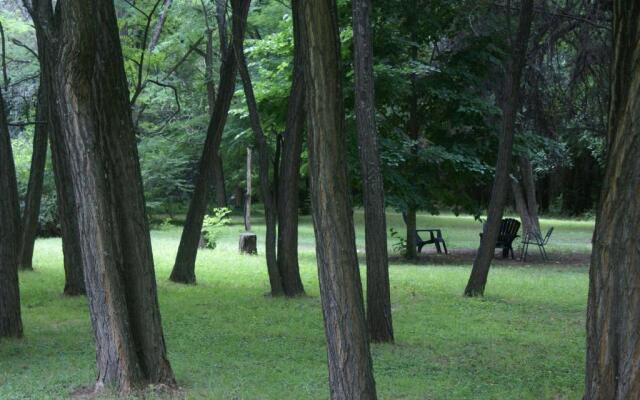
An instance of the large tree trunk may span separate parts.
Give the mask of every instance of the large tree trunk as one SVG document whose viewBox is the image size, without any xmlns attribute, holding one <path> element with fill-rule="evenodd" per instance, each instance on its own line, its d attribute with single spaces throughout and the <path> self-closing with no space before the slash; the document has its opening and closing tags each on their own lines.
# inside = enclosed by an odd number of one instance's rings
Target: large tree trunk
<svg viewBox="0 0 640 400">
<path fill-rule="evenodd" d="M 38 91 L 38 100 L 36 114 L 36 123 L 33 142 L 33 148 L 28 186 L 25 201 L 25 207 L 23 212 L 19 259 L 19 268 L 26 270 L 33 270 L 32 264 L 34 247 L 38 225 L 44 178 L 48 138 L 48 128 L 46 122 L 48 119 L 47 111 L 48 105 L 48 100 L 41 75 L 40 82 L 40 87 Z"/>
<path fill-rule="evenodd" d="M 18 276 L 18 242 L 20 225 L 18 196 L 16 175 L 9 131 L 5 111 L 4 101 L 0 92 L 0 193 L 3 193 L 0 197 L 0 339 L 6 337 L 22 337 L 22 328 Z"/>
<path fill-rule="evenodd" d="M 355 240 L 346 164 L 346 143 L 344 131 L 344 112 L 342 102 L 341 74 L 336 2 L 332 0 L 305 1 L 303 5 L 304 25 L 303 34 L 307 41 L 305 76 L 307 98 L 312 204 L 321 297 L 326 338 L 331 399 L 376 399 L 376 392 L 368 340 Z"/>
<path fill-rule="evenodd" d="M 353 0 L 354 57 L 356 122 L 358 134 L 358 143 L 363 182 L 365 218 L 365 242 L 367 269 L 367 317 L 370 339 L 376 342 L 393 342 L 393 329 L 391 311 L 390 291 L 383 180 L 379 161 L 375 106 L 371 17 L 371 0 Z"/>
<path fill-rule="evenodd" d="M 614 50 L 613 55 L 611 100 L 609 119 L 607 166 L 593 241 L 587 319 L 587 343 L 585 400 L 608 399 L 606 400 L 640 399 L 640 290 L 640 248 L 637 243 L 640 232 L 640 173 L 640 67 L 637 61 L 640 56 L 640 3 L 629 0 L 614 1 Z"/>
<path fill-rule="evenodd" d="M 176 259 L 170 278 L 173 282 L 192 284 L 196 283 L 195 264 L 204 215 L 205 215 L 209 197 L 209 187 L 213 183 L 215 160 L 218 154 L 222 135 L 227 118 L 232 98 L 234 93 L 237 68 L 233 46 L 226 45 L 220 69 L 219 87 L 213 114 L 208 127 L 207 135 L 199 165 L 193 196 L 191 200 Z M 233 18 L 234 23 L 247 24 L 238 18 Z"/>
<path fill-rule="evenodd" d="M 266 229 L 265 250 L 269 280 L 272 296 L 279 296 L 284 294 L 281 277 L 278 269 L 276 255 L 276 245 L 277 211 L 274 197 L 269 180 L 269 172 L 270 160 L 268 147 L 262 128 L 252 84 L 244 53 L 243 42 L 243 33 L 234 29 L 233 34 L 234 41 L 233 45 L 238 64 L 238 68 L 242 81 L 252 129 L 254 133 L 258 151 L 260 184 L 265 216 Z M 245 19 L 250 5 L 250 0 L 232 0 L 232 5 L 234 18 L 240 18 Z M 240 24 L 235 24 L 234 28 L 245 28 Z"/>
<path fill-rule="evenodd" d="M 532 233 L 540 234 L 541 230 L 540 227 L 537 196 L 536 193 L 536 187 L 534 174 L 532 164 L 528 157 L 523 156 L 518 159 L 522 181 L 522 187 L 524 191 L 526 202 L 527 210 L 531 220 L 531 224 L 530 228 Z"/>
<path fill-rule="evenodd" d="M 283 136 L 282 151 L 278 180 L 278 194 L 277 198 L 278 224 L 277 263 L 286 297 L 292 297 L 304 295 L 304 287 L 300 277 L 298 255 L 298 220 L 300 169 L 305 113 L 304 101 L 305 97 L 304 72 L 303 68 L 304 58 L 301 28 L 302 21 L 300 0 L 291 0 L 293 26 L 294 54 L 292 84 L 289 99 L 285 132 Z"/>
<path fill-rule="evenodd" d="M 34 2 L 31 10 L 36 32 L 39 60 L 41 68 L 41 90 L 45 90 L 47 101 L 47 129 L 49 133 L 49 138 L 54 179 L 56 188 L 58 215 L 61 227 L 65 277 L 64 294 L 69 296 L 84 295 L 86 291 L 79 244 L 80 240 L 77 225 L 77 217 L 73 190 L 71 184 L 72 179 L 69 163 L 63 148 L 63 139 L 61 131 L 61 123 L 57 108 L 58 100 L 53 86 L 55 70 L 57 64 L 57 41 L 54 37 L 53 10 L 51 2 L 39 0 Z"/>
<path fill-rule="evenodd" d="M 512 56 L 507 69 L 502 106 L 502 131 L 500 136 L 494 184 L 492 190 L 487 219 L 484 227 L 479 249 L 474 261 L 472 271 L 464 294 L 471 297 L 483 295 L 487 280 L 491 261 L 493 259 L 495 247 L 503 214 L 506 197 L 509 186 L 509 174 L 513 147 L 516 119 L 520 103 L 521 91 L 520 84 L 523 71 L 526 63 L 527 49 L 533 17 L 533 0 L 523 0 L 521 8 L 516 38 L 512 45 Z"/>
<path fill-rule="evenodd" d="M 158 304 L 152 254 L 133 124 L 130 112 L 129 97 L 113 2 L 87 3 L 80 0 L 70 0 L 61 4 L 59 38 L 60 44 L 55 86 L 59 101 L 58 110 L 65 122 L 62 126 L 63 148 L 68 157 L 73 180 L 72 185 L 77 207 L 79 238 L 89 302 L 90 314 L 96 340 L 98 373 L 96 391 L 109 386 L 122 393 L 146 384 L 175 385 L 173 374 L 167 359 Z"/>
</svg>

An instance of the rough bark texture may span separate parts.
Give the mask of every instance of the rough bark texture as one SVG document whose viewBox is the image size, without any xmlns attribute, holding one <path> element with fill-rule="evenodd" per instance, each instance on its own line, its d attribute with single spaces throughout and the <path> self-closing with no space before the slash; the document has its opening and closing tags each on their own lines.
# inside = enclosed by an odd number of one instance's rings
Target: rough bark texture
<svg viewBox="0 0 640 400">
<path fill-rule="evenodd" d="M 305 112 L 304 100 L 305 96 L 303 63 L 304 59 L 303 46 L 301 30 L 301 0 L 291 0 L 294 40 L 294 57 L 292 83 L 289 99 L 285 132 L 283 136 L 282 153 L 278 178 L 278 194 L 277 198 L 278 224 L 277 262 L 285 295 L 289 297 L 301 296 L 305 293 L 299 270 L 298 251 L 298 223 L 300 168 L 304 126 Z"/>
<path fill-rule="evenodd" d="M 267 143 L 262 127 L 249 71 L 244 53 L 242 32 L 233 31 L 233 44 L 239 71 L 242 81 L 252 129 L 254 134 L 258 152 L 259 172 L 261 195 L 264 208 L 266 229 L 265 250 L 269 280 L 272 296 L 279 296 L 284 294 L 282 282 L 277 264 L 276 249 L 277 210 L 273 192 L 271 188 L 269 176 L 270 157 Z M 248 12 L 251 0 L 232 0 L 232 5 L 234 18 L 243 18 Z M 233 24 L 237 27 L 242 24 Z"/>
<path fill-rule="evenodd" d="M 487 220 L 484 227 L 479 249 L 474 261 L 472 271 L 464 295 L 469 296 L 483 296 L 485 288 L 503 214 L 505 201 L 509 184 L 509 174 L 512 155 L 516 118 L 520 103 L 521 91 L 520 85 L 522 74 L 526 61 L 527 48 L 530 34 L 533 16 L 533 0 L 523 0 L 520 13 L 516 38 L 513 43 L 512 55 L 507 69 L 502 106 L 502 130 L 500 138 L 495 175 L 488 211 Z"/>
<path fill-rule="evenodd" d="M 353 11 L 355 96 L 356 122 L 358 134 L 358 145 L 363 181 L 365 220 L 365 244 L 367 268 L 367 317 L 370 339 L 376 342 L 392 342 L 393 338 L 388 261 L 384 189 L 378 151 L 378 143 L 375 116 L 375 106 L 371 17 L 371 0 L 354 0 L 352 4 Z"/>
<path fill-rule="evenodd" d="M 522 209 L 518 210 L 521 216 L 523 227 L 523 234 L 541 234 L 538 210 L 538 205 L 536 193 L 536 187 L 533 168 L 528 157 L 523 156 L 518 158 L 518 162 L 521 179 L 520 182 L 520 186 L 524 201 Z"/>
<path fill-rule="evenodd" d="M 250 232 L 252 229 L 251 216 L 252 194 L 252 150 L 249 146 L 247 149 L 246 162 L 246 189 L 243 196 L 244 202 L 244 227 L 246 232 Z"/>
<path fill-rule="evenodd" d="M 79 237 L 91 318 L 96 344 L 98 374 L 96 388 L 111 387 L 122 393 L 129 392 L 132 388 L 150 384 L 175 385 L 173 374 L 167 359 L 159 312 L 149 230 L 145 212 L 142 184 L 126 79 L 113 2 L 88 3 L 80 0 L 70 0 L 59 4 L 60 38 L 59 58 L 56 70 L 55 91 L 58 95 L 58 113 L 65 118 L 62 125 L 63 147 L 68 159 L 73 179 L 72 185 L 77 207 Z"/>
<path fill-rule="evenodd" d="M 3 193 L 0 197 L 0 338 L 22 336 L 22 328 L 18 276 L 18 243 L 20 224 L 16 174 L 10 138 L 5 111 L 4 101 L 0 92 L 0 193 Z"/>
<path fill-rule="evenodd" d="M 220 68 L 220 80 L 218 86 L 218 92 L 214 109 L 209 125 L 203 151 L 198 168 L 198 175 L 183 230 L 176 260 L 170 278 L 173 282 L 192 284 L 196 283 L 195 264 L 201 232 L 203 220 L 209 200 L 209 187 L 213 184 L 215 161 L 218 154 L 222 135 L 235 88 L 235 82 L 237 70 L 233 46 L 225 46 L 225 51 Z M 233 23 L 241 23 L 244 27 L 233 31 L 243 32 L 246 21 L 246 15 L 244 19 L 233 18 Z"/>
<path fill-rule="evenodd" d="M 310 156 L 311 195 L 321 298 L 327 347 L 331 399 L 376 399 L 376 392 L 369 347 L 356 249 L 346 164 L 346 142 L 344 132 L 344 112 L 342 102 L 340 56 L 336 4 L 334 0 L 317 0 L 303 3 L 303 12 L 305 24 L 304 32 L 308 45 L 305 67 L 305 81 L 307 85 L 308 137 Z"/>
<path fill-rule="evenodd" d="M 36 114 L 36 119 L 37 123 L 35 127 L 32 155 L 29 180 L 25 200 L 25 207 L 23 212 L 19 259 L 19 269 L 32 270 L 33 266 L 32 262 L 33 258 L 34 245 L 36 237 L 42 195 L 47 148 L 48 141 L 47 124 L 43 122 L 48 120 L 47 110 L 48 108 L 46 90 L 43 86 L 43 81 L 41 76 Z"/>
<path fill-rule="evenodd" d="M 612 71 L 611 103 L 609 113 L 608 150 L 607 165 L 595 230 L 591 263 L 587 323 L 587 356 L 586 365 L 585 400 L 605 399 L 609 400 L 640 399 L 640 290 L 640 248 L 637 241 L 640 231 L 640 202 L 638 195 L 640 188 L 640 87 L 640 49 L 637 44 L 640 40 L 640 3 L 628 0 L 614 1 L 614 49 Z"/>
<path fill-rule="evenodd" d="M 72 178 L 69 164 L 62 145 L 63 141 L 61 130 L 61 123 L 57 108 L 59 101 L 53 87 L 55 70 L 58 64 L 57 55 L 57 50 L 59 42 L 57 28 L 54 18 L 54 12 L 50 1 L 37 0 L 32 2 L 31 15 L 35 25 L 39 60 L 41 67 L 41 88 L 45 90 L 48 102 L 47 117 L 47 127 L 52 157 L 52 164 L 56 189 L 58 213 L 61 227 L 65 277 L 64 295 L 73 296 L 85 294 L 84 276 L 80 251 L 75 202 L 71 184 Z"/>
</svg>

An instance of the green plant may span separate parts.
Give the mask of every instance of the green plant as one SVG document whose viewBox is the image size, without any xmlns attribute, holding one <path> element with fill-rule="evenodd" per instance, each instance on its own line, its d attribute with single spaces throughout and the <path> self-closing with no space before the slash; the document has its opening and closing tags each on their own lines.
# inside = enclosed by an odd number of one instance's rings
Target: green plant
<svg viewBox="0 0 640 400">
<path fill-rule="evenodd" d="M 231 209 L 225 207 L 221 208 L 214 208 L 211 214 L 204 217 L 202 231 L 201 235 L 203 247 L 210 249 L 214 249 L 216 248 L 221 228 L 230 225 L 230 220 L 229 215 L 232 213 Z"/>
<path fill-rule="evenodd" d="M 393 251 L 403 256 L 406 254 L 406 245 L 407 243 L 405 238 L 397 231 L 393 228 L 390 228 L 390 235 L 394 242 L 392 243 L 392 247 Z"/>
</svg>

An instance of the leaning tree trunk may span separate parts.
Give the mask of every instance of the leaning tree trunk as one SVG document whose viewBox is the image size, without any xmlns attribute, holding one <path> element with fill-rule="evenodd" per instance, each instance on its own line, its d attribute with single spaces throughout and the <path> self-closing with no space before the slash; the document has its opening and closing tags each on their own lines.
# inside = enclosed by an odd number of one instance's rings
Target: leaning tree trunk
<svg viewBox="0 0 640 400">
<path fill-rule="evenodd" d="M 614 1 L 614 46 L 612 72 L 611 100 L 609 119 L 607 165 L 594 236 L 591 262 L 589 294 L 587 317 L 587 352 L 586 363 L 585 400 L 605 399 L 609 400 L 640 399 L 640 270 L 640 247 L 637 240 L 640 235 L 640 173 L 640 66 L 637 61 L 640 56 L 640 3 L 629 0 Z"/>
<path fill-rule="evenodd" d="M 353 0 L 353 9 L 355 93 L 356 122 L 358 134 L 358 143 L 363 181 L 365 220 L 365 242 L 367 269 L 367 317 L 370 339 L 376 342 L 394 342 L 391 309 L 385 210 L 383 181 L 380 167 L 375 112 L 372 35 L 370 17 L 372 5 L 370 0 Z"/>
<path fill-rule="evenodd" d="M 294 54 L 292 84 L 289 97 L 285 132 L 283 136 L 282 151 L 278 180 L 278 194 L 277 198 L 278 224 L 277 263 L 286 297 L 301 296 L 305 293 L 299 270 L 298 251 L 298 221 L 300 168 L 304 126 L 305 112 L 304 100 L 305 96 L 303 62 L 304 63 L 303 45 L 301 34 L 301 0 L 291 0 L 293 26 Z"/>
<path fill-rule="evenodd" d="M 0 193 L 3 193 L 0 197 L 0 338 L 22 336 L 22 328 L 18 276 L 18 244 L 20 222 L 18 196 L 16 175 L 10 137 L 2 95 L 0 92 Z"/>
<path fill-rule="evenodd" d="M 527 49 L 533 17 L 533 0 L 523 0 L 520 13 L 517 35 L 513 44 L 513 53 L 508 66 L 504 91 L 505 95 L 502 104 L 502 132 L 500 137 L 495 175 L 488 211 L 487 220 L 484 227 L 479 250 L 474 260 L 472 271 L 467 285 L 464 294 L 471 297 L 483 295 L 487 280 L 490 266 L 499 232 L 507 191 L 509 187 L 509 173 L 512 154 L 516 120 L 521 94 L 520 84 L 523 71 L 526 63 Z"/>
<path fill-rule="evenodd" d="M 344 131 L 344 112 L 342 102 L 341 71 L 336 2 L 332 0 L 305 1 L 303 5 L 304 25 L 303 34 L 307 41 L 305 69 L 305 81 L 307 85 L 308 135 L 313 215 L 321 298 L 327 347 L 331 399 L 376 399 L 376 391 L 369 348 L 355 238 L 346 164 L 346 143 Z"/>
<path fill-rule="evenodd" d="M 41 75 L 40 82 L 40 86 L 38 92 L 38 100 L 36 114 L 36 122 L 33 143 L 33 149 L 30 169 L 30 173 L 23 214 L 19 258 L 19 269 L 32 270 L 34 266 L 32 262 L 42 195 L 46 160 L 48 137 L 47 133 L 48 129 L 46 122 L 48 119 L 47 107 L 48 109 L 48 101 L 43 83 L 43 79 Z"/>
<path fill-rule="evenodd" d="M 277 211 L 274 197 L 269 180 L 269 172 L 270 158 L 265 136 L 263 132 L 249 71 L 244 53 L 243 42 L 243 32 L 233 31 L 233 44 L 238 66 L 238 70 L 242 80 L 247 105 L 249 112 L 251 126 L 254 133 L 258 151 L 260 185 L 265 214 L 266 230 L 265 250 L 271 291 L 271 296 L 279 296 L 284 294 L 282 282 L 278 269 L 276 255 L 276 245 Z M 240 18 L 245 19 L 250 5 L 250 0 L 232 0 L 232 5 L 234 18 Z M 244 29 L 243 24 L 234 24 L 235 27 Z"/>
<path fill-rule="evenodd" d="M 173 282 L 192 284 L 196 283 L 195 264 L 204 216 L 206 212 L 209 196 L 209 188 L 213 182 L 216 155 L 218 154 L 222 135 L 235 88 L 235 81 L 237 69 L 233 46 L 226 45 L 220 69 L 219 87 L 213 114 L 210 121 L 204 146 L 198 169 L 198 174 L 192 198 L 190 204 L 175 262 L 170 278 Z M 232 22 L 246 24 L 246 22 L 234 17 Z M 235 29 L 244 33 L 244 29 Z"/>
<path fill-rule="evenodd" d="M 69 0 L 59 8 L 60 44 L 55 86 L 59 100 L 58 107 L 59 115 L 64 116 L 63 134 L 63 150 L 67 154 L 73 179 L 72 185 L 77 207 L 79 236 L 92 324 L 96 342 L 98 375 L 95 390 L 111 387 L 122 393 L 147 384 L 175 385 L 173 374 L 167 359 L 159 312 L 148 224 L 146 217 L 141 177 L 124 67 L 113 2 L 88 3 L 80 0 Z"/>
<path fill-rule="evenodd" d="M 65 279 L 64 294 L 69 296 L 84 295 L 86 291 L 79 244 L 80 240 L 77 228 L 77 217 L 73 190 L 71 184 L 72 180 L 69 163 L 64 152 L 60 118 L 57 109 L 58 100 L 53 87 L 55 69 L 57 65 L 57 40 L 52 37 L 53 13 L 51 2 L 39 0 L 34 2 L 30 12 L 35 26 L 39 60 L 41 68 L 41 90 L 46 90 L 47 106 L 47 126 L 51 151 L 51 156 L 57 199 L 58 218 L 61 226 Z"/>
</svg>

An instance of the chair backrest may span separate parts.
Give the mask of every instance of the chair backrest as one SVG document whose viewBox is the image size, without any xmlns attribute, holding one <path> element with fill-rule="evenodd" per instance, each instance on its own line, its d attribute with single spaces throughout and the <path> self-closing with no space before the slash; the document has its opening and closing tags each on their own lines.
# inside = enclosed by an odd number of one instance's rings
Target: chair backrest
<svg viewBox="0 0 640 400">
<path fill-rule="evenodd" d="M 547 233 L 544 238 L 543 243 L 544 245 L 548 244 L 550 238 L 554 230 L 554 227 L 551 227 L 547 232 Z"/>
<path fill-rule="evenodd" d="M 519 221 L 512 218 L 506 218 L 501 221 L 499 235 L 499 240 L 503 239 L 506 240 L 513 240 L 517 234 L 521 225 Z"/>
</svg>

